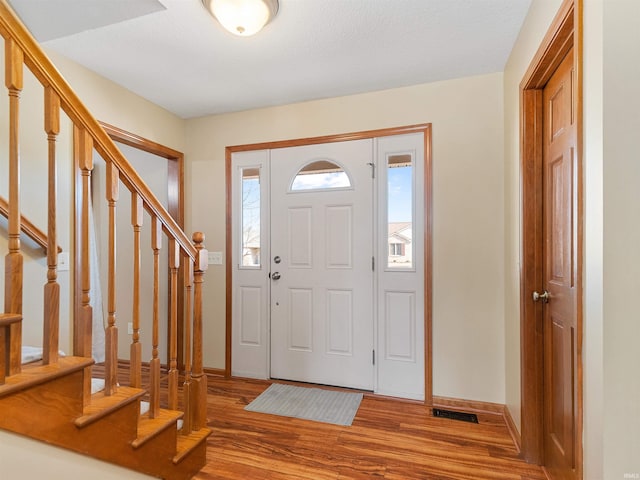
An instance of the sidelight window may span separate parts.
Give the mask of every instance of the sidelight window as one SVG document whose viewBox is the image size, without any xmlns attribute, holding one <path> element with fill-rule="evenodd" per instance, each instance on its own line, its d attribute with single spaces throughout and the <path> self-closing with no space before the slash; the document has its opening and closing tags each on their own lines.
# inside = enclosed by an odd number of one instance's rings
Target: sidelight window
<svg viewBox="0 0 640 480">
<path fill-rule="evenodd" d="M 387 241 L 389 246 L 387 264 L 388 269 L 413 269 L 412 232 L 413 228 L 413 192 L 414 188 L 413 175 L 413 154 L 408 153 L 387 155 L 387 206 L 388 236 Z"/>
<path fill-rule="evenodd" d="M 242 197 L 241 224 L 242 226 L 241 265 L 247 267 L 259 267 L 261 263 L 260 252 L 261 243 L 260 228 L 260 199 L 261 195 L 260 182 L 260 167 L 242 168 L 242 189 L 241 187 Z"/>
</svg>

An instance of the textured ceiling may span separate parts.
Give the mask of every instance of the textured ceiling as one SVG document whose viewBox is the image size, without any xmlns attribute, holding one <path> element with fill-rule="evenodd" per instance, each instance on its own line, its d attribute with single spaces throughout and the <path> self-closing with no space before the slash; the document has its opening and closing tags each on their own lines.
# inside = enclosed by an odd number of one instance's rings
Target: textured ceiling
<svg viewBox="0 0 640 480">
<path fill-rule="evenodd" d="M 494 72 L 502 71 L 525 16 L 531 0 L 280 0 L 280 10 L 274 21 L 254 37 L 236 37 L 222 29 L 203 7 L 200 0 L 9 0 L 35 35 L 46 46 L 184 118 L 194 117 L 352 94 Z"/>
</svg>

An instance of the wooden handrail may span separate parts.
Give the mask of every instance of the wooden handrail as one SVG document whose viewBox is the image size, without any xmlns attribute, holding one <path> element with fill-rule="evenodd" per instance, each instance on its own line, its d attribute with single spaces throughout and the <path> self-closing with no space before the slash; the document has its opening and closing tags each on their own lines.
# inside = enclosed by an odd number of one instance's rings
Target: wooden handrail
<svg viewBox="0 0 640 480">
<path fill-rule="evenodd" d="M 23 215 L 21 215 L 20 226 L 21 231 L 44 249 L 46 254 L 48 243 L 47 235 Z M 7 200 L 0 195 L 0 214 L 6 218 L 8 218 L 9 210 L 9 206 Z M 58 246 L 58 252 L 62 252 L 62 248 Z"/>
<path fill-rule="evenodd" d="M 106 162 L 112 163 L 120 173 L 120 179 L 131 192 L 135 192 L 142 197 L 145 208 L 152 216 L 156 216 L 161 222 L 165 231 L 178 242 L 181 248 L 194 262 L 197 258 L 197 252 L 190 240 L 122 154 L 105 131 L 81 101 L 26 28 L 18 21 L 18 17 L 5 0 L 0 0 L 0 33 L 5 38 L 13 38 L 16 44 L 24 53 L 24 61 L 36 78 L 45 86 L 50 86 L 60 98 L 62 108 L 72 121 L 79 127 L 84 128 L 93 139 L 93 146 Z"/>
<path fill-rule="evenodd" d="M 20 251 L 19 168 L 19 110 L 23 68 L 25 64 L 45 89 L 45 125 L 49 146 L 49 243 L 55 244 L 55 200 L 56 194 L 55 173 L 55 141 L 59 129 L 57 117 L 61 108 L 67 115 L 74 127 L 74 156 L 81 179 L 81 208 L 76 213 L 79 226 L 79 255 L 75 263 L 80 267 L 81 307 L 74 321 L 74 356 L 91 357 L 92 319 L 89 243 L 90 188 L 94 149 L 106 162 L 106 199 L 108 206 L 108 266 L 107 327 L 105 331 L 105 397 L 117 394 L 118 329 L 116 318 L 116 209 L 120 182 L 133 194 L 132 220 L 136 249 L 140 250 L 139 228 L 142 223 L 141 206 L 150 214 L 154 260 L 153 327 L 149 418 L 156 418 L 159 414 L 160 361 L 158 356 L 159 334 L 159 258 L 162 231 L 168 236 L 170 279 L 170 369 L 168 375 L 170 409 L 178 409 L 178 342 L 184 342 L 177 336 L 178 314 L 178 273 L 183 261 L 187 262 L 190 277 L 183 286 L 193 297 L 186 308 L 193 313 L 193 328 L 187 327 L 187 354 L 194 353 L 185 365 L 192 367 L 192 374 L 186 374 L 187 426 L 183 434 L 206 428 L 207 377 L 203 370 L 202 351 L 203 304 L 202 286 L 204 273 L 207 268 L 207 252 L 203 245 L 204 235 L 200 232 L 194 233 L 192 242 L 123 155 L 105 130 L 84 105 L 18 18 L 6 0 L 0 0 L 0 33 L 6 40 L 5 81 L 10 100 L 10 121 L 10 199 L 8 203 L 9 235 L 9 253 L 5 262 L 5 277 L 11 279 L 13 287 L 5 290 L 5 310 L 8 304 L 11 312 L 22 313 L 22 255 Z M 57 258 L 51 250 L 48 260 L 48 292 L 52 293 L 50 303 L 56 303 L 58 288 L 56 280 Z M 132 349 L 132 367 L 138 370 L 139 322 L 135 319 L 137 306 L 134 305 L 134 343 Z M 19 373 L 20 361 L 14 361 L 14 344 L 19 345 L 20 332 L 13 334 L 13 324 L 9 374 Z M 90 369 L 83 384 L 83 402 L 85 406 L 91 404 Z M 45 311 L 45 335 L 57 327 L 58 317 Z M 47 349 L 54 349 L 58 340 L 54 338 Z M 134 373 L 132 383 L 138 384 L 138 373 Z M 47 244 L 46 235 L 42 234 L 43 246 Z M 140 302 L 134 292 L 134 304 Z M 55 362 L 55 356 L 46 361 Z"/>
</svg>

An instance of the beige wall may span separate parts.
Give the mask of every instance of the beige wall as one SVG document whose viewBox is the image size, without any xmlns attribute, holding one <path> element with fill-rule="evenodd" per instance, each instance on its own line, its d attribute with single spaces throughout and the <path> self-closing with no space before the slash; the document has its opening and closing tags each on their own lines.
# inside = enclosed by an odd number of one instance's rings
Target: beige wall
<svg viewBox="0 0 640 480">
<path fill-rule="evenodd" d="M 44 50 L 93 115 L 99 120 L 159 143 L 179 151 L 184 151 L 185 145 L 185 125 L 184 120 L 103 77 L 50 50 Z"/>
<path fill-rule="evenodd" d="M 637 30 L 640 17 L 640 3 L 636 0 L 605 0 L 603 12 L 603 121 L 602 125 L 603 193 L 603 339 L 603 390 L 604 394 L 603 461 L 604 478 L 624 478 L 625 474 L 640 475 L 640 376 L 637 369 L 640 364 L 640 306 L 637 301 L 640 284 L 640 159 L 638 152 L 638 133 L 640 129 L 640 99 L 636 93 L 640 82 L 640 35 Z"/>
<path fill-rule="evenodd" d="M 225 251 L 225 198 L 224 175 L 225 146 L 308 137 L 431 122 L 433 126 L 434 222 L 434 299 L 433 310 L 434 340 L 434 393 L 438 395 L 504 403 L 503 243 L 503 92 L 502 73 L 487 75 L 351 96 L 196 119 L 187 121 L 187 193 L 191 195 L 187 214 L 188 230 L 203 230 L 209 251 Z M 224 367 L 225 283 L 223 266 L 211 265 L 205 279 L 205 366 Z"/>
<path fill-rule="evenodd" d="M 520 173 L 519 114 L 519 84 L 560 5 L 563 0 L 534 0 L 506 65 L 504 75 L 505 174 L 504 178 L 505 212 L 505 272 L 505 355 L 506 403 L 517 426 L 521 424 L 520 398 L 520 262 L 521 246 L 520 242 L 521 222 L 520 214 L 521 208 Z"/>
</svg>

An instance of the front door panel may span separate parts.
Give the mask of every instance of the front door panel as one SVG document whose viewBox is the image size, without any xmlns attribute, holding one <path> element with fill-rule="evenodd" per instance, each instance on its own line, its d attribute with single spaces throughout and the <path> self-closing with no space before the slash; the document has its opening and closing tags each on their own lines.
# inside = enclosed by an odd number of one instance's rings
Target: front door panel
<svg viewBox="0 0 640 480">
<path fill-rule="evenodd" d="M 292 380 L 373 390 L 373 368 L 372 359 L 374 327 L 372 255 L 373 251 L 373 217 L 372 140 L 354 141 L 275 149 L 271 154 L 271 377 Z"/>
</svg>

